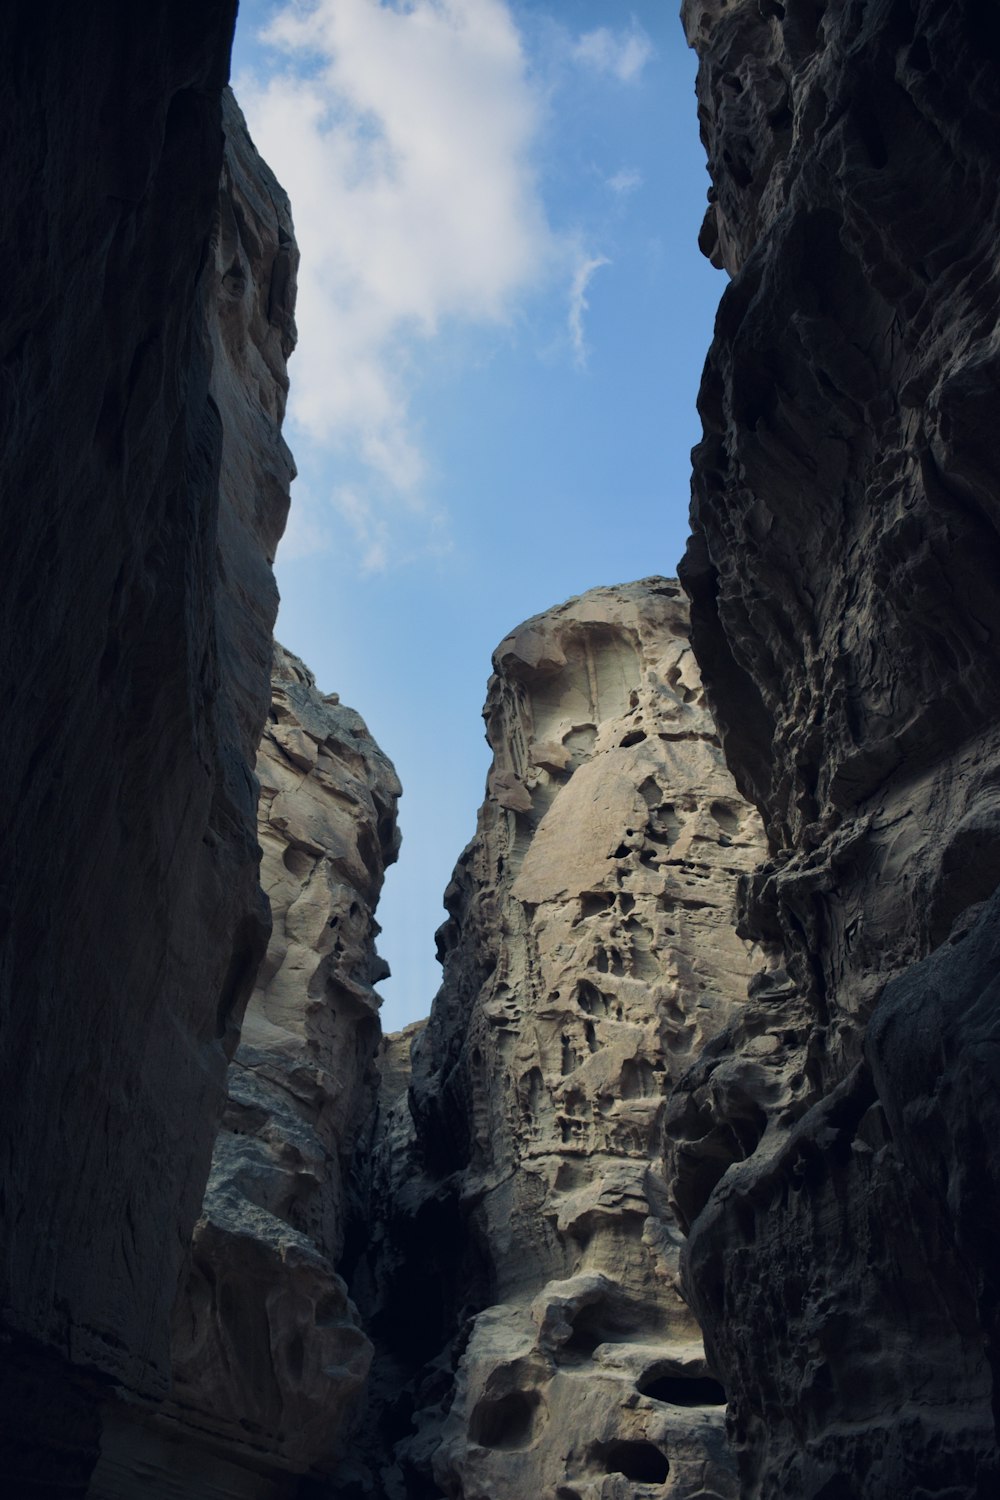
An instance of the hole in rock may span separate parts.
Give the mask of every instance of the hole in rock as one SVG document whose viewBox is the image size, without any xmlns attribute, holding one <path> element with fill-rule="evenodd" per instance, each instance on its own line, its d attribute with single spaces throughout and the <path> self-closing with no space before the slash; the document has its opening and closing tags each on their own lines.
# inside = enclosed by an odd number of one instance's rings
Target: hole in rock
<svg viewBox="0 0 1000 1500">
<path fill-rule="evenodd" d="M 607 1013 L 608 1005 L 607 1000 L 593 984 L 585 980 L 578 981 L 575 999 L 578 1004 L 587 1014 L 600 1016 Z"/>
<path fill-rule="evenodd" d="M 497 1398 L 484 1398 L 476 1405 L 471 1418 L 470 1431 L 473 1442 L 483 1447 L 495 1449 L 517 1449 L 528 1445 L 534 1434 L 538 1412 L 539 1400 L 537 1393 L 514 1391 Z"/>
<path fill-rule="evenodd" d="M 710 814 L 724 834 L 733 836 L 739 832 L 739 815 L 733 808 L 721 801 L 713 801 L 710 806 Z"/>
<path fill-rule="evenodd" d="M 650 820 L 647 831 L 658 834 L 666 839 L 669 844 L 673 844 L 677 839 L 681 831 L 682 823 L 676 812 L 675 804 L 665 802 L 655 813 Z"/>
<path fill-rule="evenodd" d="M 623 1309 L 611 1306 L 605 1301 L 600 1300 L 581 1307 L 571 1319 L 572 1333 L 562 1348 L 561 1355 L 570 1360 L 589 1359 L 601 1344 L 626 1341 L 634 1330 Z"/>
<path fill-rule="evenodd" d="M 726 1404 L 726 1396 L 723 1386 L 716 1380 L 708 1376 L 697 1377 L 660 1373 L 658 1367 L 654 1367 L 637 1380 L 637 1388 L 641 1394 L 657 1401 L 683 1407 L 720 1406 Z"/>
<path fill-rule="evenodd" d="M 591 754 L 598 734 L 595 725 L 588 725 L 575 726 L 563 738 L 562 744 L 570 752 L 574 766 L 577 766 Z"/>
<path fill-rule="evenodd" d="M 614 905 L 615 897 L 613 893 L 607 892 L 583 892 L 580 897 L 580 920 L 586 919 L 605 912 Z"/>
<path fill-rule="evenodd" d="M 639 791 L 651 810 L 656 808 L 662 802 L 662 791 L 655 779 L 648 776 L 639 787 Z"/>
<path fill-rule="evenodd" d="M 294 846 L 290 846 L 285 849 L 283 856 L 283 862 L 287 870 L 297 877 L 303 877 L 311 871 L 315 862 L 314 858 L 305 851 Z"/>
<path fill-rule="evenodd" d="M 628 748 L 643 742 L 648 738 L 644 730 L 633 730 L 626 734 L 620 743 L 622 748 Z"/>
<path fill-rule="evenodd" d="M 544 1079 L 540 1069 L 536 1067 L 529 1070 L 522 1080 L 522 1113 L 529 1118 L 537 1115 L 544 1091 Z"/>
<path fill-rule="evenodd" d="M 573 1163 L 564 1161 L 559 1165 L 556 1175 L 554 1186 L 556 1192 L 567 1192 L 575 1190 L 586 1183 L 588 1179 L 586 1173 Z"/>
<path fill-rule="evenodd" d="M 577 1002 L 582 1010 L 589 1015 L 599 1017 L 607 1015 L 609 1010 L 609 1001 L 592 983 L 583 980 L 578 983 L 577 992 Z"/>
<path fill-rule="evenodd" d="M 644 1058 L 633 1058 L 625 1061 L 622 1066 L 619 1085 L 621 1097 L 625 1099 L 633 1099 L 650 1097 L 659 1093 L 658 1082 L 650 1062 Z"/>
<path fill-rule="evenodd" d="M 645 1441 L 622 1441 L 610 1445 L 605 1456 L 605 1467 L 608 1474 L 620 1473 L 633 1482 L 651 1484 L 663 1484 L 669 1475 L 669 1463 L 662 1451 L 652 1443 Z"/>
</svg>

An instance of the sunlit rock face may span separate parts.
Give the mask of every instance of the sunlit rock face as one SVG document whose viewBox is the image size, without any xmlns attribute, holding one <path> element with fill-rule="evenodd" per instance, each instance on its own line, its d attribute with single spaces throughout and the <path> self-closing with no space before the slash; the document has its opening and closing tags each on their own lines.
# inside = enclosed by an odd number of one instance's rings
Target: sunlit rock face
<svg viewBox="0 0 1000 1500">
<path fill-rule="evenodd" d="M 0 50 L 0 241 L 5 271 L 0 320 L 0 419 L 4 504 L 0 509 L 4 881 L 0 901 L 0 1118 L 3 1479 L 7 1493 L 80 1493 L 97 1450 L 97 1398 L 108 1381 L 153 1397 L 169 1383 L 169 1317 L 180 1269 L 204 1190 L 229 1056 L 268 934 L 267 911 L 258 886 L 254 756 L 269 702 L 270 633 L 277 600 L 269 565 L 286 514 L 291 464 L 279 432 L 293 331 L 294 254 L 286 203 L 267 176 L 241 199 L 249 147 L 223 153 L 240 128 L 222 101 L 235 13 L 234 0 L 152 0 L 139 6 L 103 0 L 83 6 L 10 0 Z"/>
<path fill-rule="evenodd" d="M 337 1268 L 352 1207 L 348 1170 L 359 1129 L 375 1109 L 379 998 L 371 986 L 388 971 L 376 954 L 374 912 L 385 868 L 397 854 L 397 776 L 356 713 L 320 691 L 302 662 L 276 646 L 269 720 L 258 756 L 262 882 L 271 902 L 273 931 L 227 1080 L 228 1097 L 200 1220 L 195 1227 L 189 1274 L 175 1309 L 173 1333 L 174 1384 L 169 1400 L 128 1427 L 120 1421 L 107 1442 L 95 1493 L 108 1499 L 134 1494 L 140 1481 L 158 1486 L 151 1492 L 243 1496 L 284 1496 L 293 1474 L 327 1469 L 339 1456 L 339 1438 L 354 1413 L 371 1361 L 371 1348 Z"/>
<path fill-rule="evenodd" d="M 705 1365 L 699 1328 L 678 1289 L 680 1230 L 664 1179 L 665 1105 L 670 1086 L 708 1046 L 746 994 L 751 955 L 734 930 L 735 882 L 762 857 L 761 826 L 724 767 L 689 645 L 686 606 L 676 583 L 654 578 L 618 588 L 597 589 L 526 623 L 497 648 L 485 715 L 494 758 L 476 837 L 462 856 L 445 900 L 451 917 L 439 934 L 445 978 L 427 1025 L 415 1031 L 408 1123 L 399 1061 L 392 1062 L 372 1202 L 388 1203 L 375 1288 L 364 1289 L 381 1358 L 372 1395 L 382 1405 L 381 1432 L 400 1435 L 396 1464 L 382 1474 L 386 1494 L 504 1500 L 533 1494 L 583 1500 L 643 1495 L 729 1497 L 737 1493 L 724 1436 L 724 1393 Z"/>
<path fill-rule="evenodd" d="M 727 1386 L 745 1496 L 987 1495 L 996 1488 L 998 1162 L 989 962 L 996 928 L 991 896 L 1000 878 L 1000 666 L 998 274 L 1000 31 L 993 6 L 935 1 L 689 3 L 683 18 L 699 57 L 698 105 L 714 188 L 702 246 L 734 278 L 723 298 L 699 400 L 705 435 L 694 456 L 693 537 L 681 575 L 692 600 L 692 638 L 731 770 L 764 819 L 772 854 L 746 887 L 740 930 L 770 949 L 774 977 L 756 988 L 720 1053 L 692 1072 L 671 1107 L 675 1193 L 692 1225 L 686 1286 L 704 1323 L 710 1354 Z M 759 1148 L 708 1196 L 697 1144 L 740 1129 L 751 1111 L 758 1117 Z M 784 1028 L 779 1051 L 751 1067 L 746 1024 L 766 1015 Z M 715 1083 L 718 1071 L 743 1065 L 746 1086 L 735 1100 Z"/>
</svg>

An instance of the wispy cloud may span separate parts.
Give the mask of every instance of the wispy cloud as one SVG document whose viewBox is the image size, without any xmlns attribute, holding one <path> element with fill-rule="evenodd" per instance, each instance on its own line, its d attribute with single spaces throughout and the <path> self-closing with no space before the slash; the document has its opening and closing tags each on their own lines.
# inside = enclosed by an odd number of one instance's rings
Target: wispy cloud
<svg viewBox="0 0 1000 1500">
<path fill-rule="evenodd" d="M 596 271 L 611 263 L 605 256 L 598 256 L 582 258 L 577 265 L 573 275 L 570 292 L 568 320 L 569 333 L 576 365 L 580 369 L 585 369 L 587 362 L 587 349 L 584 330 L 584 316 L 589 308 L 589 302 L 586 295 L 589 284 Z"/>
<path fill-rule="evenodd" d="M 379 514 L 370 499 L 356 489 L 346 486 L 337 486 L 331 497 L 333 505 L 346 523 L 358 549 L 360 572 L 365 575 L 384 571 L 388 563 L 390 537 L 387 517 Z"/>
<path fill-rule="evenodd" d="M 606 186 L 617 195 L 624 196 L 635 191 L 643 185 L 643 176 L 639 169 L 632 167 L 622 167 L 619 171 L 606 179 Z"/>
<path fill-rule="evenodd" d="M 289 511 L 287 524 L 280 545 L 282 560 L 297 560 L 330 550 L 335 540 L 329 522 L 328 508 L 318 502 L 301 475 L 295 486 L 293 502 Z"/>
<path fill-rule="evenodd" d="M 354 486 L 329 497 L 373 571 L 390 557 L 393 505 L 419 515 L 429 465 L 411 417 L 412 367 L 418 346 L 451 328 L 507 323 L 524 292 L 539 280 L 557 251 L 536 183 L 533 156 L 542 116 L 541 101 L 528 77 L 520 37 L 505 0 L 411 0 L 402 7 L 373 0 L 288 0 L 264 33 L 264 40 L 287 56 L 287 70 L 266 80 L 245 76 L 235 82 L 256 143 L 291 196 L 302 257 L 297 318 L 301 337 L 294 364 L 290 414 L 293 426 L 320 450 L 336 448 L 372 471 L 371 495 Z M 300 546 L 326 534 L 322 527 L 304 527 Z"/>
<path fill-rule="evenodd" d="M 648 35 L 633 16 L 628 27 L 615 30 L 604 26 L 582 34 L 571 49 L 575 61 L 600 73 L 613 77 L 623 84 L 636 82 L 646 64 L 654 54 L 653 45 Z"/>
</svg>

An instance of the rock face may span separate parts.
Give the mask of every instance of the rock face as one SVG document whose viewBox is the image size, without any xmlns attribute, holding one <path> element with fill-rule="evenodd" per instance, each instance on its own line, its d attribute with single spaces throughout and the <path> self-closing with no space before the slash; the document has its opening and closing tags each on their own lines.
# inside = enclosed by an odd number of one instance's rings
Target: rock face
<svg viewBox="0 0 1000 1500">
<path fill-rule="evenodd" d="M 227 1062 L 267 936 L 267 916 L 257 879 L 255 750 L 267 709 L 271 626 L 277 599 L 268 566 L 285 518 L 291 464 L 279 433 L 292 328 L 294 252 L 286 202 L 227 115 L 230 150 L 224 170 L 223 91 L 235 10 L 233 0 L 153 0 L 140 7 L 109 0 L 82 7 L 11 0 L 0 50 L 0 233 L 6 277 L 0 319 L 0 429 L 6 502 L 1 517 L 5 881 L 0 896 L 0 1178 L 2 1182 L 0 1473 L 8 1494 L 80 1494 L 97 1447 L 97 1396 L 107 1380 L 153 1396 L 168 1385 L 170 1307 L 209 1165 Z"/>
<path fill-rule="evenodd" d="M 394 810 L 401 787 L 357 713 L 318 692 L 309 669 L 279 646 L 275 650 L 270 718 L 258 756 L 263 885 L 272 905 L 273 931 L 228 1076 L 228 1098 L 201 1216 L 194 1230 L 190 1274 L 174 1313 L 174 1383 L 169 1402 L 108 1440 L 93 1492 L 106 1500 L 137 1494 L 285 1495 L 282 1476 L 329 1466 L 337 1456 L 337 1439 L 355 1408 L 370 1365 L 371 1347 L 335 1267 L 343 1252 L 351 1189 L 346 1176 L 358 1132 L 375 1107 L 379 999 L 371 986 L 388 972 L 376 953 L 374 911 L 385 869 L 399 850 Z"/>
<path fill-rule="evenodd" d="M 585 1500 L 644 1495 L 736 1496 L 723 1430 L 724 1394 L 705 1364 L 699 1328 L 677 1289 L 681 1235 L 663 1175 L 665 1102 L 671 1084 L 716 1036 L 745 995 L 751 955 L 734 930 L 735 883 L 763 854 L 760 824 L 726 773 L 689 645 L 686 609 L 677 584 L 654 578 L 619 588 L 597 589 L 528 622 L 497 648 L 485 714 L 494 760 L 476 837 L 463 855 L 445 899 L 451 918 L 439 934 L 445 978 L 426 1027 L 416 1030 L 410 1096 L 413 1121 L 407 1142 L 398 1041 L 393 1039 L 373 1200 L 388 1205 L 375 1291 L 362 1289 L 384 1354 L 374 1391 L 389 1407 L 380 1431 L 401 1433 L 397 1467 L 382 1476 L 386 1494 L 502 1500 L 530 1495 Z M 416 1436 L 404 1437 L 414 1405 Z"/>
<path fill-rule="evenodd" d="M 989 1019 L 1000 853 L 1000 675 L 995 644 L 1000 628 L 997 274 L 1000 30 L 993 7 L 936 1 L 688 3 L 683 18 L 700 58 L 698 96 L 714 191 L 701 243 L 730 274 L 700 395 L 705 438 L 695 453 L 693 532 L 682 578 L 692 598 L 692 637 L 733 775 L 764 818 L 772 853 L 746 888 L 740 929 L 769 948 L 777 978 L 755 992 L 717 1059 L 726 1068 L 747 1057 L 747 1025 L 766 1015 L 785 1029 L 782 1045 L 734 1099 L 714 1085 L 716 1059 L 708 1058 L 686 1078 L 673 1105 L 676 1194 L 692 1224 L 686 1283 L 729 1398 L 746 1497 L 992 1495 L 997 1485 L 998 1278 L 995 1022 Z M 751 1117 L 760 1144 L 709 1196 L 698 1165 Z"/>
</svg>

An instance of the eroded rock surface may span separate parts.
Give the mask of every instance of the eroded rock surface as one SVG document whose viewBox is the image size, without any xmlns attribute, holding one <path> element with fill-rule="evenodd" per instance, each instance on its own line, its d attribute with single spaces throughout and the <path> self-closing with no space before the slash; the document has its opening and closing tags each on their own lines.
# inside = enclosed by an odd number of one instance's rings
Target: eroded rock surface
<svg viewBox="0 0 1000 1500">
<path fill-rule="evenodd" d="M 0 1471 L 7 1493 L 79 1494 L 96 1453 L 97 1398 L 108 1381 L 155 1397 L 169 1382 L 169 1309 L 207 1175 L 228 1059 L 268 934 L 267 912 L 258 887 L 254 756 L 269 702 L 270 631 L 277 601 L 269 565 L 286 514 L 291 463 L 279 433 L 292 331 L 294 252 L 286 202 L 267 175 L 237 189 L 249 147 L 224 160 L 223 94 L 235 13 L 235 0 L 99 0 L 86 6 L 15 0 L 4 8 L 0 72 L 0 242 L 5 270 L 0 325 L 0 443 L 5 501 L 0 518 L 4 881 L 0 899 L 0 1117 L 2 1357 Z M 223 172 L 222 212 L 238 200 L 246 221 L 218 223 Z"/>
<path fill-rule="evenodd" d="M 276 646 L 269 722 L 259 751 L 261 878 L 271 904 L 274 931 L 244 1019 L 242 1038 L 228 1073 L 228 1097 L 202 1212 L 194 1231 L 190 1274 L 174 1313 L 172 1397 L 158 1411 L 141 1414 L 139 1432 L 116 1433 L 95 1479 L 100 1497 L 128 1496 L 143 1478 L 156 1494 L 284 1496 L 289 1475 L 329 1467 L 338 1455 L 338 1438 L 355 1409 L 370 1366 L 371 1348 L 336 1266 L 343 1252 L 351 1191 L 347 1173 L 357 1136 L 375 1107 L 379 999 L 372 986 L 388 972 L 376 953 L 374 912 L 385 868 L 397 854 L 396 803 L 401 787 L 357 713 L 320 692 L 302 662 Z"/>
<path fill-rule="evenodd" d="M 984 1016 L 991 905 L 971 924 L 1000 879 L 1000 674 L 995 644 L 1000 626 L 997 275 L 1000 32 L 994 7 L 929 0 L 687 2 L 683 18 L 699 56 L 698 104 L 714 187 L 702 247 L 730 272 L 700 395 L 705 437 L 695 453 L 693 538 L 681 576 L 692 597 L 692 638 L 735 780 L 762 812 L 772 854 L 746 887 L 740 929 L 770 950 L 773 976 L 757 989 L 718 1053 L 692 1070 L 671 1106 L 676 1194 L 692 1224 L 687 1283 L 728 1390 L 745 1496 L 985 1496 L 996 1488 L 997 1285 L 994 1218 L 996 1084 Z M 781 1045 L 733 1100 L 713 1080 L 748 1058 L 746 1029 L 756 1015 L 782 1023 Z M 748 1163 L 733 1166 L 711 1197 L 697 1178 L 720 1136 L 741 1129 L 753 1111 L 761 1141 Z"/>
<path fill-rule="evenodd" d="M 649 1495 L 732 1497 L 737 1493 L 724 1438 L 724 1394 L 705 1364 L 699 1329 L 678 1289 L 680 1232 L 663 1173 L 665 1101 L 670 1085 L 717 1034 L 746 993 L 751 954 L 734 931 L 735 884 L 762 856 L 761 829 L 724 767 L 689 645 L 686 608 L 677 584 L 654 579 L 590 592 L 521 626 L 496 650 L 485 715 L 494 760 L 476 837 L 462 856 L 445 900 L 451 917 L 439 934 L 445 978 L 428 1023 L 414 1037 L 408 1140 L 398 1065 L 392 1067 L 373 1201 L 390 1204 L 377 1287 L 365 1293 L 383 1355 L 375 1380 L 384 1433 L 398 1432 L 397 1466 L 381 1475 L 386 1494 L 497 1500 L 534 1495 L 582 1500 Z"/>
</svg>

